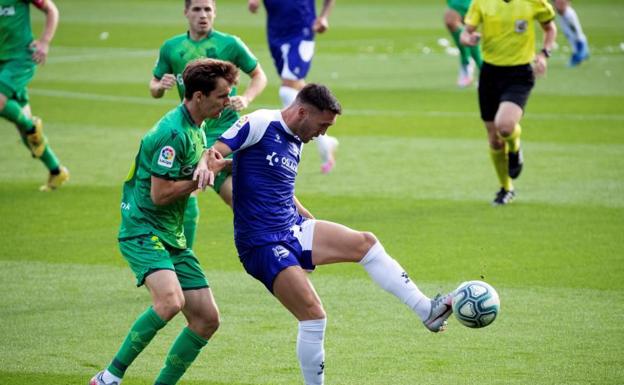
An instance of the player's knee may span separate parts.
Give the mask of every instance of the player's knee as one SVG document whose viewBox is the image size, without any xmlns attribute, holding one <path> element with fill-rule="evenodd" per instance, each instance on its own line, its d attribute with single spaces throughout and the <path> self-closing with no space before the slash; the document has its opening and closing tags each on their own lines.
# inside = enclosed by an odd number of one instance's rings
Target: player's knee
<svg viewBox="0 0 624 385">
<path fill-rule="evenodd" d="M 361 232 L 361 241 L 360 241 L 357 253 L 360 258 L 363 258 L 368 252 L 378 241 L 375 235 L 371 232 Z"/>
<path fill-rule="evenodd" d="M 154 309 L 159 316 L 164 320 L 167 321 L 171 319 L 176 315 L 184 308 L 185 302 L 184 295 L 173 292 L 170 292 L 156 299 L 154 305 Z"/>
<path fill-rule="evenodd" d="M 218 312 L 211 312 L 203 315 L 195 322 L 195 328 L 202 337 L 208 339 L 217 331 L 220 325 L 220 317 Z"/>
<path fill-rule="evenodd" d="M 514 131 L 516 125 L 516 121 L 513 119 L 502 117 L 496 119 L 496 125 L 498 133 L 498 134 L 504 138 L 510 136 Z"/>
<path fill-rule="evenodd" d="M 322 319 L 326 318 L 326 314 L 324 309 L 322 305 L 319 303 L 309 306 L 305 309 L 305 313 L 300 317 L 301 319 L 299 320 L 313 320 Z"/>
</svg>

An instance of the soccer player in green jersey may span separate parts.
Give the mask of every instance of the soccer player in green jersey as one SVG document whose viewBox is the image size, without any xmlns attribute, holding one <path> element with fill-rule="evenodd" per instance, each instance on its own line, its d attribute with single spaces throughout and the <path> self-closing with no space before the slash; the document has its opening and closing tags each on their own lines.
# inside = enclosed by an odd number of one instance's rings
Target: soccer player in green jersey
<svg viewBox="0 0 624 385">
<path fill-rule="evenodd" d="M 232 63 L 210 59 L 198 59 L 188 64 L 182 75 L 186 87 L 183 103 L 169 112 L 143 137 L 137 156 L 123 187 L 121 210 L 122 219 L 119 234 L 119 244 L 121 252 L 135 274 L 137 286 L 146 285 L 154 303 L 135 321 L 120 348 L 107 368 L 94 376 L 89 385 L 119 385 L 126 370 L 165 324 L 181 311 L 188 322 L 171 347 L 161 371 L 155 381 L 157 385 L 175 385 L 219 326 L 219 313 L 205 275 L 194 253 L 187 246 L 183 231 L 183 216 L 189 195 L 198 189 L 203 189 L 214 181 L 214 175 L 207 169 L 207 161 L 211 151 L 207 151 L 205 134 L 201 126 L 206 118 L 218 118 L 230 101 L 229 95 L 238 78 L 238 69 Z"/>
<path fill-rule="evenodd" d="M 242 41 L 238 37 L 215 30 L 213 27 L 216 16 L 216 0 L 185 0 L 184 14 L 188 21 L 189 28 L 186 33 L 172 37 L 161 46 L 159 58 L 153 72 L 153 78 L 150 84 L 151 95 L 155 98 L 161 97 L 176 84 L 180 99 L 184 94 L 184 84 L 180 75 L 188 61 L 198 58 L 206 57 L 229 61 L 250 76 L 250 82 L 243 95 L 236 95 L 236 87 L 232 88 L 231 103 L 219 119 L 208 119 L 204 127 L 209 146 L 240 117 L 238 111 L 244 110 L 267 85 L 267 78 L 257 59 Z M 197 198 L 194 193 L 189 200 L 185 216 L 185 233 L 189 247 L 193 246 L 199 214 Z M 214 189 L 228 206 L 232 205 L 232 187 L 230 171 L 225 170 L 216 176 Z"/>
<path fill-rule="evenodd" d="M 459 87 L 468 87 L 473 81 L 474 66 L 475 64 L 480 70 L 482 63 L 481 51 L 479 45 L 471 46 L 466 46 L 460 42 L 460 37 L 464 27 L 463 20 L 470 6 L 472 0 L 447 0 L 448 8 L 444 15 L 444 22 L 452 37 L 459 51 L 460 63 L 460 70 L 457 82 Z M 474 64 L 470 60 L 472 57 Z"/>
<path fill-rule="evenodd" d="M 59 187 L 69 179 L 69 173 L 66 167 L 62 166 L 44 137 L 42 119 L 32 116 L 30 107 L 27 87 L 35 73 L 37 64 L 44 64 L 48 54 L 50 42 L 54 36 L 58 24 L 59 14 L 57 7 L 52 0 L 0 0 L 0 116 L 15 124 L 24 143 L 30 151 L 34 158 L 39 158 L 50 172 L 47 182 L 40 187 L 40 191 L 50 191 Z M 31 3 L 45 14 L 45 26 L 41 36 L 38 40 L 34 40 L 31 28 L 29 7 Z"/>
<path fill-rule="evenodd" d="M 524 113 L 524 109 L 535 82 L 535 75 L 544 75 L 547 68 L 547 60 L 554 44 L 557 31 L 554 21 L 555 13 L 548 0 L 505 1 L 497 0 L 473 0 L 465 19 L 466 28 L 461 36 L 462 43 L 472 47 L 482 40 L 483 56 L 484 61 L 479 78 L 479 103 L 482 119 L 487 131 L 491 157 L 500 185 L 492 204 L 497 206 L 509 204 L 516 196 L 511 180 L 519 177 L 523 167 L 523 156 L 520 144 L 521 127 L 519 123 Z M 535 28 L 536 20 L 544 32 L 541 51 L 535 54 Z M 479 26 L 483 26 L 481 32 L 476 31 Z"/>
</svg>

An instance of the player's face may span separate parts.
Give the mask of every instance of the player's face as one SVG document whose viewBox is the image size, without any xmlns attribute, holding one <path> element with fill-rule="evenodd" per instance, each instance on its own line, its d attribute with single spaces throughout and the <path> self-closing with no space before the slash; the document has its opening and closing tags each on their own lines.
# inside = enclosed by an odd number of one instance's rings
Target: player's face
<svg viewBox="0 0 624 385">
<path fill-rule="evenodd" d="M 328 110 L 321 111 L 313 107 L 302 107 L 302 120 L 298 132 L 296 133 L 302 142 L 307 143 L 311 140 L 321 135 L 325 134 L 329 127 L 335 123 L 337 115 L 333 112 Z"/>
<path fill-rule="evenodd" d="M 229 95 L 231 91 L 231 86 L 224 78 L 218 78 L 216 88 L 208 95 L 201 95 L 198 101 L 200 110 L 206 118 L 218 118 L 222 112 L 230 103 Z"/>
<path fill-rule="evenodd" d="M 190 5 L 185 11 L 185 15 L 189 22 L 189 27 L 192 33 L 197 34 L 207 34 L 213 27 L 214 20 L 216 16 L 216 8 L 213 0 L 192 0 Z"/>
</svg>

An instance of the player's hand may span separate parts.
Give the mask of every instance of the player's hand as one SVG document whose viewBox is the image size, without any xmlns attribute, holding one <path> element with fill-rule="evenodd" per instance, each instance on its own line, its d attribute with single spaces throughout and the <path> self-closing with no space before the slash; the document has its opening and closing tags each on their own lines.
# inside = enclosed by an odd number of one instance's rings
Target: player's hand
<svg viewBox="0 0 624 385">
<path fill-rule="evenodd" d="M 465 45 L 470 46 L 476 46 L 479 42 L 481 38 L 481 34 L 478 32 L 471 32 L 463 31 L 460 36 L 460 42 Z"/>
<path fill-rule="evenodd" d="M 40 64 L 44 64 L 46 60 L 49 50 L 49 43 L 44 41 L 34 40 L 30 45 L 32 52 L 32 58 L 35 63 Z"/>
<path fill-rule="evenodd" d="M 172 88 L 176 83 L 176 79 L 175 75 L 167 73 L 167 74 L 162 75 L 164 76 L 160 79 L 160 85 L 161 89 L 166 90 L 168 90 Z"/>
<path fill-rule="evenodd" d="M 197 182 L 197 188 L 205 192 L 206 186 L 214 186 L 214 181 L 215 175 L 209 168 L 207 162 L 200 161 L 197 166 L 193 174 L 193 180 Z"/>
<path fill-rule="evenodd" d="M 259 6 L 259 0 L 249 0 L 248 3 L 248 8 L 251 13 L 257 13 Z"/>
<path fill-rule="evenodd" d="M 537 77 L 541 77 L 545 75 L 546 74 L 547 66 L 547 58 L 542 53 L 538 53 L 535 58 L 533 65 L 534 72 Z"/>
<path fill-rule="evenodd" d="M 249 99 L 246 97 L 242 95 L 238 95 L 230 98 L 230 102 L 228 106 L 231 109 L 235 111 L 240 111 L 248 107 L 249 103 Z"/>
<path fill-rule="evenodd" d="M 317 17 L 314 22 L 313 27 L 314 32 L 318 33 L 322 33 L 326 31 L 329 27 L 328 19 L 325 17 Z"/>
<path fill-rule="evenodd" d="M 212 147 L 208 149 L 208 159 L 207 161 L 208 167 L 215 175 L 225 168 L 228 163 L 228 161 L 224 158 L 220 152 L 219 152 Z"/>
</svg>

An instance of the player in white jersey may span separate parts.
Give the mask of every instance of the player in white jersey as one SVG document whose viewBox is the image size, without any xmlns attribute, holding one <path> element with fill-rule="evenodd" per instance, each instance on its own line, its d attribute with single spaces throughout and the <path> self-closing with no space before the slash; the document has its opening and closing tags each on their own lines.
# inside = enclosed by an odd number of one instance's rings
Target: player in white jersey
<svg viewBox="0 0 624 385">
<path fill-rule="evenodd" d="M 275 65 L 282 82 L 279 91 L 280 100 L 285 107 L 293 102 L 297 94 L 305 85 L 305 78 L 310 68 L 315 46 L 314 38 L 316 33 L 324 33 L 329 27 L 328 18 L 336 0 L 324 0 L 322 9 L 317 18 L 314 0 L 263 0 L 267 15 L 267 35 L 269 47 Z M 334 137 L 326 135 L 320 135 L 315 139 L 322 162 L 321 167 L 321 173 L 329 173 L 335 165 L 335 153 L 339 141 Z M 248 8 L 253 13 L 257 12 L 260 0 L 248 0 Z"/>
<path fill-rule="evenodd" d="M 297 355 L 306 385 L 320 385 L 324 383 L 324 337 L 326 322 L 325 310 L 306 272 L 314 270 L 315 266 L 343 262 L 359 262 L 377 284 L 398 298 L 413 310 L 431 332 L 438 332 L 445 329 L 447 319 L 452 312 L 452 294 L 430 299 L 421 292 L 398 262 L 386 253 L 383 246 L 372 233 L 353 230 L 340 224 L 315 219 L 296 199 L 294 187 L 303 144 L 325 133 L 341 112 L 341 106 L 326 86 L 310 83 L 301 90 L 292 104 L 281 110 L 259 110 L 243 117 L 219 138 L 210 154 L 209 167 L 214 173 L 228 166 L 232 166 L 234 223 L 235 241 L 240 260 L 248 273 L 263 283 L 266 287 L 298 320 Z M 223 158 L 234 151 L 233 161 Z"/>
<path fill-rule="evenodd" d="M 589 58 L 589 48 L 587 39 L 583 31 L 578 17 L 576 12 L 572 7 L 569 0 L 554 0 L 555 8 L 559 16 L 559 23 L 563 32 L 571 47 L 572 53 L 568 65 L 571 67 L 577 66 Z"/>
</svg>

